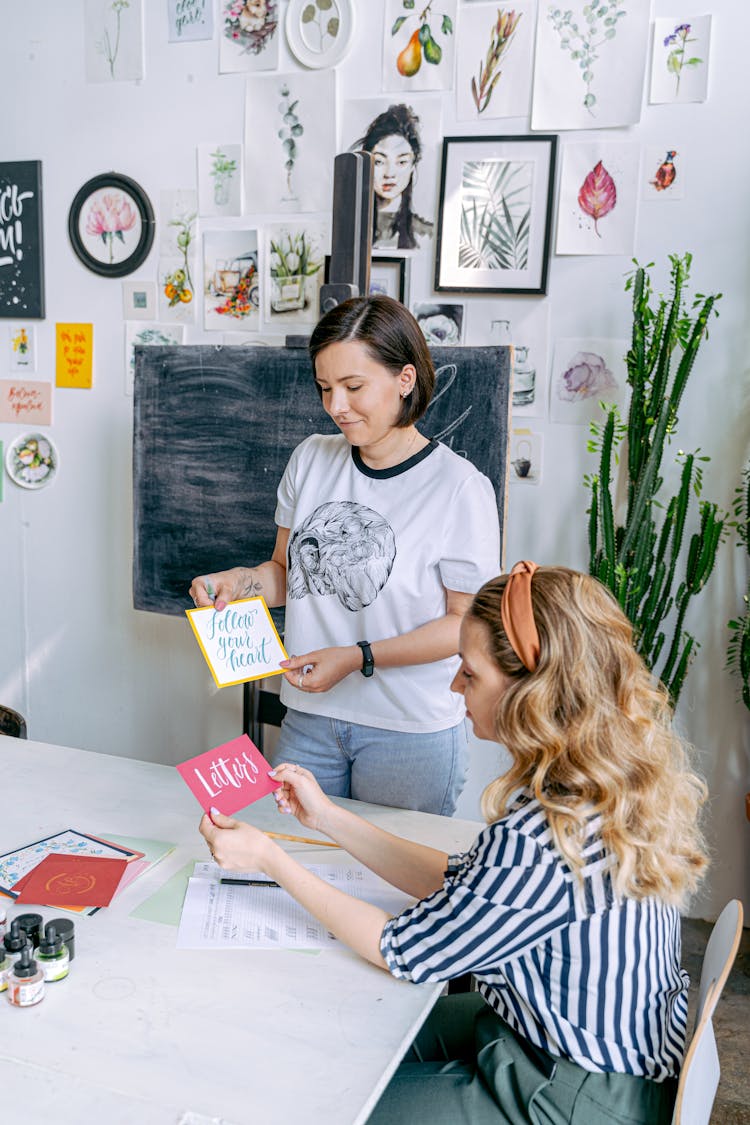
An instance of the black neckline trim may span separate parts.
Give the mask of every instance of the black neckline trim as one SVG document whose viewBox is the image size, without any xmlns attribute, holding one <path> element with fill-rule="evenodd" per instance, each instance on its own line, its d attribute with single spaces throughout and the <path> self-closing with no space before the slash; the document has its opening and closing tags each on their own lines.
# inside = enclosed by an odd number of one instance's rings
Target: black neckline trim
<svg viewBox="0 0 750 1125">
<path fill-rule="evenodd" d="M 402 463 L 383 469 L 375 469 L 367 465 L 363 460 L 360 453 L 359 447 L 352 446 L 352 457 L 356 467 L 365 476 L 375 479 L 385 479 L 397 476 L 408 471 L 423 460 L 438 448 L 438 443 L 430 438 L 429 444 Z"/>
</svg>

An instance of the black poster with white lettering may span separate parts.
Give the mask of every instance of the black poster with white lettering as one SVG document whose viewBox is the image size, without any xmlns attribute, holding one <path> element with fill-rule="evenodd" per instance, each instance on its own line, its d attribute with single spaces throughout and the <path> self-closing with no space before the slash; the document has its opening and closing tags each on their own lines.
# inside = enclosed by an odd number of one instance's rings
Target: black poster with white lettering
<svg viewBox="0 0 750 1125">
<path fill-rule="evenodd" d="M 0 318 L 19 319 L 44 319 L 44 307 L 41 161 L 19 161 L 15 162 L 0 162 Z"/>
</svg>

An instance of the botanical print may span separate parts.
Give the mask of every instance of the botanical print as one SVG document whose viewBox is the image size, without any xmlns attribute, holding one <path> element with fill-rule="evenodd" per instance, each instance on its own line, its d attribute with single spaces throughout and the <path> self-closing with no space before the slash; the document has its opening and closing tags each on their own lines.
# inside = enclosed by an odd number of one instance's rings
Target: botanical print
<svg viewBox="0 0 750 1125">
<path fill-rule="evenodd" d="M 439 95 L 427 95 L 396 103 L 383 99 L 347 100 L 343 108 L 342 147 L 351 151 L 360 149 L 372 153 L 374 201 L 373 222 L 373 249 L 418 249 L 434 233 L 438 148 L 441 131 L 441 100 Z"/>
<path fill-rule="evenodd" d="M 691 102 L 705 102 L 707 92 L 711 23 L 711 15 L 691 17 L 689 22 L 676 18 L 662 18 L 654 20 L 654 34 L 650 94 L 649 99 L 650 103 Z"/>
<path fill-rule="evenodd" d="M 215 215 L 240 216 L 242 209 L 242 146 L 238 144 L 203 144 L 198 147 L 198 191 L 199 211 L 201 215 Z"/>
<path fill-rule="evenodd" d="M 142 0 L 85 0 L 85 48 L 86 78 L 88 82 L 136 81 L 144 78 L 143 21 Z"/>
<path fill-rule="evenodd" d="M 58 465 L 58 453 L 50 438 L 40 433 L 27 433 L 14 440 L 8 448 L 6 456 L 6 469 L 10 477 L 16 484 L 29 489 L 36 489 L 47 486 L 56 476 Z M 17 876 L 8 886 L 12 886 L 19 880 Z"/>
<path fill-rule="evenodd" d="M 627 386 L 625 359 L 629 344 L 627 340 L 586 338 L 588 339 L 561 339 L 556 342 L 550 396 L 550 421 L 558 423 L 586 424 L 602 415 L 600 403 L 614 403 L 622 408 L 625 402 Z"/>
<path fill-rule="evenodd" d="M 135 345 L 150 346 L 179 344 L 183 342 L 185 329 L 183 324 L 174 324 L 152 323 L 147 324 L 126 322 L 125 329 L 125 372 L 124 393 L 131 396 L 133 392 L 135 369 Z"/>
<path fill-rule="evenodd" d="M 213 0 L 167 0 L 169 35 L 169 42 L 179 42 L 209 40 L 213 38 Z"/>
<path fill-rule="evenodd" d="M 248 77 L 246 86 L 244 163 L 245 205 L 248 212 L 311 211 L 330 211 L 333 187 L 333 163 L 336 152 L 336 85 L 335 70 Z"/>
<path fill-rule="evenodd" d="M 510 463 L 512 471 L 509 475 L 510 482 L 528 485 L 537 485 L 541 482 L 542 474 L 542 463 L 543 437 L 542 433 L 534 432 L 527 428 L 515 428 L 511 431 L 510 440 Z"/>
<path fill-rule="evenodd" d="M 685 190 L 685 162 L 681 145 L 680 150 L 662 145 L 660 146 L 648 146 L 645 150 L 641 178 L 641 198 L 645 200 L 676 200 L 684 198 Z"/>
<path fill-rule="evenodd" d="M 534 167 L 531 161 L 493 159 L 464 162 L 461 189 L 461 230 L 458 248 L 458 264 L 461 268 L 522 271 L 528 268 L 529 239 Z"/>
<path fill-rule="evenodd" d="M 327 226 L 321 222 L 270 225 L 267 231 L 267 246 L 264 260 L 266 274 L 264 288 L 265 320 L 274 331 L 285 332 L 288 325 L 315 323 L 319 318 L 319 293 L 323 278 L 323 269 L 328 239 Z"/>
<path fill-rule="evenodd" d="M 638 196 L 639 150 L 637 145 L 630 143 L 568 144 L 563 151 L 556 248 L 557 254 L 633 254 L 637 200 Z"/>
<path fill-rule="evenodd" d="M 300 22 L 302 26 L 304 41 L 309 50 L 323 54 L 334 44 L 339 34 L 341 21 L 338 6 L 335 0 L 313 0 L 313 2 L 305 3 L 300 16 Z"/>
<path fill-rule="evenodd" d="M 650 0 L 573 0 L 564 7 L 540 0 L 537 19 L 537 34 L 532 115 L 532 129 L 589 129 L 632 124 L 640 119 L 644 73 L 648 47 Z"/>
<path fill-rule="evenodd" d="M 274 69 L 278 64 L 279 40 L 278 21 L 279 0 L 249 0 L 245 3 L 240 0 L 221 0 L 219 21 L 220 39 L 219 71 L 223 73 Z"/>
<path fill-rule="evenodd" d="M 206 330 L 224 330 L 256 331 L 259 323 L 260 293 L 258 262 L 258 235 L 256 230 L 233 230 L 229 231 L 208 231 L 204 233 L 204 326 Z"/>
<path fill-rule="evenodd" d="M 387 91 L 441 90 L 451 89 L 453 77 L 457 0 L 419 0 L 418 4 L 409 0 L 387 0 L 385 18 L 383 61 L 383 89 Z"/>
<path fill-rule="evenodd" d="M 36 368 L 36 343 L 35 326 L 30 324 L 22 324 L 9 327 L 10 371 L 17 371 L 34 372 Z"/>
<path fill-rule="evenodd" d="M 141 237 L 142 221 L 136 202 L 126 191 L 110 187 L 98 190 L 89 197 L 79 218 L 79 233 L 85 249 L 94 257 L 111 265 L 123 261 L 131 256 Z"/>
<path fill-rule="evenodd" d="M 463 342 L 464 304 L 442 303 L 438 304 L 419 302 L 414 305 L 412 311 L 429 345 L 434 346 L 459 345 Z"/>
<path fill-rule="evenodd" d="M 461 11 L 460 48 L 457 54 L 456 97 L 456 115 L 459 120 L 475 121 L 526 116 L 530 106 L 533 63 L 534 21 L 534 7 L 523 0 L 510 4 L 474 5 Z"/>
<path fill-rule="evenodd" d="M 161 192 L 161 255 L 158 268 L 159 314 L 161 319 L 170 321 L 193 322 L 195 318 L 194 306 L 195 288 L 193 275 L 195 271 L 194 247 L 197 212 L 197 195 L 192 189 Z"/>
</svg>

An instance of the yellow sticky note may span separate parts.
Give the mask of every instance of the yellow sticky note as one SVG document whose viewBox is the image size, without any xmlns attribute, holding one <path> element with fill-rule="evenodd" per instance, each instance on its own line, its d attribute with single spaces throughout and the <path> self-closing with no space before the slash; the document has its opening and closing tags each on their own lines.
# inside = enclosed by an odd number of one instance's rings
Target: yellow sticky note
<svg viewBox="0 0 750 1125">
<path fill-rule="evenodd" d="M 56 328 L 56 383 L 58 387 L 90 389 L 92 385 L 93 367 L 93 325 L 82 323 L 57 323 Z"/>
</svg>

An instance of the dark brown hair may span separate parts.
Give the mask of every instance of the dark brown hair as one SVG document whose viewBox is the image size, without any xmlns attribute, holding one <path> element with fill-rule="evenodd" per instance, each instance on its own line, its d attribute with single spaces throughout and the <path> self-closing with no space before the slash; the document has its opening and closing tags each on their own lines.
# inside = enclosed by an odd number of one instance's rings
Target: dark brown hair
<svg viewBox="0 0 750 1125">
<path fill-rule="evenodd" d="M 387 295 L 351 298 L 334 307 L 321 318 L 311 335 L 309 349 L 315 375 L 315 362 L 318 354 L 333 343 L 354 341 L 362 343 L 372 358 L 381 364 L 396 377 L 406 364 L 414 365 L 417 380 L 412 390 L 402 402 L 396 425 L 400 427 L 410 426 L 424 415 L 432 396 L 435 382 L 435 371 L 425 338 L 416 320 L 402 304 Z"/>
</svg>

